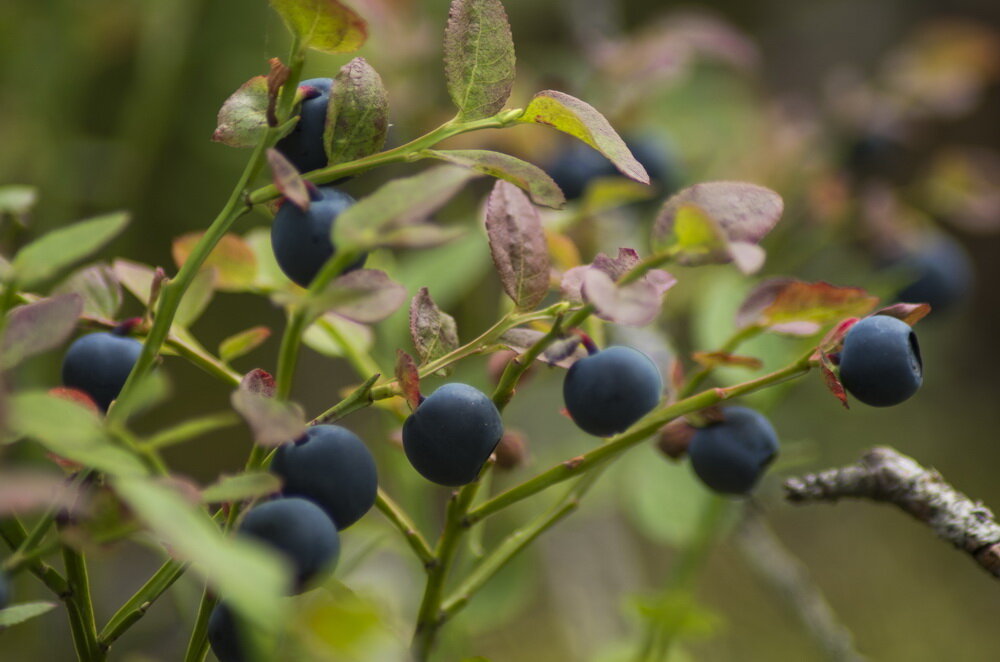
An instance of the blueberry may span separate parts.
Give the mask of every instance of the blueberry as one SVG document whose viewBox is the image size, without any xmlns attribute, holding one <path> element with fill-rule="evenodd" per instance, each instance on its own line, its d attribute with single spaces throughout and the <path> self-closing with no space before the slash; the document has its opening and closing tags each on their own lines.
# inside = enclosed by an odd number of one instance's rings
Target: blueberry
<svg viewBox="0 0 1000 662">
<path fill-rule="evenodd" d="M 717 492 L 729 494 L 746 494 L 750 492 L 764 471 L 777 455 L 779 446 L 776 432 L 766 417 L 754 410 L 744 407 L 735 406 L 722 409 L 724 420 L 697 430 L 691 440 L 688 453 L 694 472 L 705 485 Z"/>
<path fill-rule="evenodd" d="M 662 379 L 658 369 L 648 356 L 630 347 L 612 346 L 579 360 L 572 365 L 566 375 L 563 386 L 564 401 L 571 418 L 581 429 L 595 436 L 609 436 L 623 431 L 658 405 L 663 388 Z"/>
<path fill-rule="evenodd" d="M 865 404 L 882 407 L 899 404 L 914 395 L 922 383 L 922 364 L 917 337 L 909 325 L 898 319 L 883 315 L 877 315 L 863 319 L 853 325 L 845 336 L 840 358 L 840 379 L 849 393 Z"/>
<path fill-rule="evenodd" d="M 313 501 L 323 509 L 340 530 L 345 529 L 363 516 L 375 502 L 378 484 L 375 462 L 366 445 L 351 431 L 337 425 L 318 425 L 310 428 L 304 437 L 294 443 L 283 445 L 277 450 L 270 469 L 284 480 L 283 494 L 290 496 L 299 496 Z"/>
<path fill-rule="evenodd" d="M 296 587 L 300 590 L 321 571 L 332 567 L 339 556 L 339 536 L 332 521 L 321 508 L 312 502 L 301 498 L 285 497 L 260 504 L 248 512 L 239 528 L 240 534 L 252 537 L 271 546 L 289 559 L 296 573 Z"/>
<path fill-rule="evenodd" d="M 321 187 L 312 194 L 313 199 L 307 213 L 287 200 L 282 204 L 274 219 L 271 230 L 272 248 L 277 261 L 283 272 L 293 281 L 306 288 L 336 250 L 331 239 L 332 228 L 337 216 L 356 202 L 353 197 L 333 187 Z M 348 271 L 362 267 L 367 256 L 363 256 L 349 267 Z"/>
<path fill-rule="evenodd" d="M 302 173 L 326 166 L 328 161 L 323 140 L 328 105 L 333 80 L 329 78 L 316 78 L 302 81 L 298 84 L 300 88 L 306 87 L 311 88 L 311 96 L 302 101 L 300 109 L 300 118 L 290 133 L 277 143 L 276 148 Z"/>
<path fill-rule="evenodd" d="M 208 625 L 208 638 L 212 651 L 220 662 L 243 662 L 248 659 L 243 653 L 243 644 L 237 624 L 237 620 L 231 610 L 223 603 L 218 603 L 211 613 Z"/>
<path fill-rule="evenodd" d="M 953 306 L 965 297 L 971 289 L 974 277 L 970 259 L 964 248 L 952 238 L 942 235 L 933 238 L 911 254 L 895 262 L 893 266 L 903 270 L 914 279 L 898 293 L 897 300 L 908 303 L 928 303 L 936 313 Z"/>
<path fill-rule="evenodd" d="M 71 344 L 63 360 L 62 369 L 62 381 L 65 386 L 77 389 L 89 395 L 102 410 L 107 410 L 113 400 L 117 398 L 141 352 L 143 346 L 138 340 L 105 332 L 99 332 L 82 336 Z"/>
<path fill-rule="evenodd" d="M 0 570 L 0 609 L 4 609 L 9 605 L 10 599 L 10 589 L 8 576 Z"/>
<path fill-rule="evenodd" d="M 413 467 L 425 478 L 440 485 L 451 486 L 464 485 L 474 481 L 503 435 L 503 426 L 499 412 L 491 400 L 480 391 L 466 384 L 452 383 L 441 387 L 423 401 L 404 423 L 402 435 L 405 453 Z"/>
<path fill-rule="evenodd" d="M 584 143 L 575 141 L 557 154 L 555 158 L 546 169 L 548 173 L 562 190 L 567 200 L 573 200 L 581 198 L 590 184 L 594 179 L 619 175 L 618 171 L 608 159 Z M 626 144 L 635 157 L 645 167 L 650 178 L 650 183 L 660 189 L 657 193 L 666 194 L 674 192 L 679 188 L 681 179 L 678 166 L 671 153 L 656 140 L 643 136 L 626 137 Z"/>
</svg>

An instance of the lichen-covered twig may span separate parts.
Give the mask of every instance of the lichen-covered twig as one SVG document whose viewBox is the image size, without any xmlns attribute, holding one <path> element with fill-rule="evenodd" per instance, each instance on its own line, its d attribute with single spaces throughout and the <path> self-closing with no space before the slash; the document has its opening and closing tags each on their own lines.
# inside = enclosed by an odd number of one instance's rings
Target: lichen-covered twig
<svg viewBox="0 0 1000 662">
<path fill-rule="evenodd" d="M 975 561 L 995 577 L 1000 578 L 1000 527 L 993 513 L 981 503 L 974 501 L 951 486 L 936 471 L 924 468 L 912 459 L 888 447 L 878 447 L 869 451 L 855 464 L 787 480 L 785 484 L 786 498 L 793 503 L 832 502 L 844 498 L 862 498 L 894 504 L 932 528 L 937 535 L 971 555 Z"/>
<path fill-rule="evenodd" d="M 852 634 L 838 619 L 822 592 L 812 579 L 805 565 L 786 548 L 770 528 L 762 516 L 749 508 L 735 537 L 737 545 L 751 568 L 763 582 L 780 595 L 830 662 L 865 662 L 866 658 L 855 649 Z"/>
</svg>

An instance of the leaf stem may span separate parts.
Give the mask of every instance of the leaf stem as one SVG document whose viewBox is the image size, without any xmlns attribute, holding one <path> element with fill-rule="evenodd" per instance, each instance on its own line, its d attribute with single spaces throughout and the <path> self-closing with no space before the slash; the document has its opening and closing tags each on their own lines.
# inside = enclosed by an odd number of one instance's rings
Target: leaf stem
<svg viewBox="0 0 1000 662">
<path fill-rule="evenodd" d="M 717 351 L 724 354 L 730 354 L 746 341 L 751 339 L 760 334 L 763 330 L 760 326 L 752 325 L 736 331 Z M 694 393 L 703 381 L 713 373 L 714 367 L 708 366 L 704 366 L 692 374 L 677 395 L 678 398 L 684 398 Z"/>
<path fill-rule="evenodd" d="M 144 616 L 146 612 L 155 600 L 167 590 L 185 572 L 187 564 L 172 559 L 165 562 L 129 600 L 125 602 L 109 620 L 98 636 L 99 646 L 106 651 L 127 629 Z"/>
<path fill-rule="evenodd" d="M 63 557 L 69 590 L 64 600 L 70 615 L 78 658 L 90 662 L 99 662 L 105 659 L 105 652 L 98 644 L 96 625 L 91 598 L 88 573 L 83 554 L 67 545 L 62 545 Z"/>
<path fill-rule="evenodd" d="M 376 507 L 382 512 L 392 525 L 402 533 L 405 540 L 427 569 L 436 563 L 435 553 L 407 513 L 385 492 L 379 487 L 376 499 Z"/>
</svg>

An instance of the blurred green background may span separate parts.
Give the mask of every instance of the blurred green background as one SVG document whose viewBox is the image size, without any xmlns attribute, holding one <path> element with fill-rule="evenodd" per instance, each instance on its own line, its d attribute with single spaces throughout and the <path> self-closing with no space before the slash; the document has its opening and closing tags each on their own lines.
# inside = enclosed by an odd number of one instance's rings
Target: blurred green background
<svg viewBox="0 0 1000 662">
<path fill-rule="evenodd" d="M 229 194 L 247 154 L 209 141 L 219 104 L 243 81 L 265 70 L 268 57 L 285 55 L 287 34 L 263 0 L 44 0 L 0 2 L 0 183 L 34 184 L 41 194 L 25 238 L 99 211 L 129 209 L 134 223 L 106 253 L 172 269 L 172 238 L 205 227 Z M 829 242 L 804 210 L 815 162 L 830 162 L 843 147 L 845 81 L 891 75 L 898 63 L 885 59 L 921 27 L 957 17 L 987 31 L 1000 28 L 1000 4 L 986 0 L 949 3 L 839 0 L 701 3 L 747 36 L 721 50 L 738 55 L 735 65 L 720 57 L 679 64 L 681 74 L 664 76 L 633 105 L 614 72 L 629 72 L 628 60 L 612 60 L 604 75 L 593 75 L 595 34 L 645 29 L 665 11 L 661 2 L 566 0 L 548 3 L 506 0 L 518 52 L 518 80 L 512 105 L 522 105 L 535 90 L 554 86 L 591 101 L 622 128 L 650 133 L 672 144 L 690 181 L 738 177 L 773 187 L 790 203 L 767 270 L 886 291 L 880 275 L 850 241 Z M 813 375 L 773 403 L 772 418 L 789 451 L 754 500 L 787 546 L 804 561 L 863 653 L 879 661 L 996 660 L 1000 654 L 997 585 L 981 569 L 895 509 L 864 503 L 794 508 L 780 499 L 781 476 L 853 461 L 872 444 L 889 444 L 938 470 L 969 495 L 1000 508 L 996 339 L 1000 334 L 1000 235 L 949 227 L 971 253 L 977 272 L 976 289 L 958 309 L 919 325 L 927 379 L 919 396 L 892 410 L 842 409 Z M 494 661 L 613 660 L 639 637 L 638 596 L 656 594 L 705 495 L 684 466 L 671 465 L 646 446 L 616 465 L 579 511 L 504 572 L 447 631 L 442 661 L 479 653 Z M 825 660 L 783 601 L 754 575 L 731 539 L 714 548 L 697 595 L 707 615 L 673 660 Z M 367 602 L 353 610 L 311 595 L 313 619 L 330 637 L 363 638 L 331 659 L 396 660 L 419 598 L 419 570 L 374 512 L 345 536 L 346 553 L 337 577 Z M 440 35 L 448 4 L 442 0 L 356 0 L 351 4 L 371 22 L 371 39 L 361 52 L 383 76 L 390 93 L 393 142 L 403 142 L 447 119 L 451 111 L 440 72 Z M 501 297 L 481 237 L 474 233 L 457 250 L 376 258 L 414 293 L 424 284 L 457 320 L 464 340 L 491 323 Z M 681 348 L 709 349 L 729 335 L 732 314 L 747 286 L 729 266 L 677 272 L 682 282 L 670 296 L 663 327 L 677 333 Z M 594 445 L 559 414 L 561 373 L 540 369 L 504 416 L 508 427 L 526 431 L 534 464 L 496 481 L 508 484 Z M 911 178 L 893 184 L 909 191 L 944 146 L 1000 149 L 1000 86 L 987 80 L 969 108 L 921 119 L 912 138 Z M 185 645 L 201 587 L 186 577 L 112 651 L 111 660 L 176 660 Z M 436 531 L 445 491 L 421 485 L 389 440 L 395 432 L 390 418 L 368 410 L 345 421 L 372 443 L 387 487 L 415 511 L 427 531 Z M 156 550 L 127 542 L 91 555 L 98 619 L 107 618 L 159 564 Z M 228 407 L 228 391 L 177 359 L 166 360 L 174 397 L 140 422 L 147 429 Z M 244 294 L 219 294 L 194 330 L 207 347 L 254 324 L 280 329 L 283 313 L 267 300 Z M 176 470 L 202 483 L 241 466 L 250 442 L 242 427 L 174 449 L 167 457 Z M 0 660 L 70 660 L 65 614 L 56 612 L 0 634 Z M 293 396 L 311 412 L 321 411 L 357 378 L 344 361 L 305 351 Z M 582 241 L 585 260 L 644 235 L 654 206 L 603 218 Z M 560 144 L 541 128 L 462 136 L 457 145 L 492 145 L 543 163 Z M 31 361 L 15 376 L 18 384 L 51 386 L 58 381 L 58 356 Z M 387 372 L 392 349 L 409 346 L 398 314 L 379 329 L 378 353 Z M 768 339 L 746 349 L 773 363 L 799 350 L 793 341 Z M 444 216 L 472 224 L 484 189 L 475 188 Z M 274 337 L 236 367 L 273 369 L 278 344 Z M 358 196 L 413 165 L 358 178 L 346 186 Z M 332 75 L 348 59 L 315 54 L 306 68 L 309 75 Z M 486 387 L 485 359 L 463 367 L 455 377 Z M 490 542 L 537 505 L 526 506 L 487 529 Z M 28 576 L 17 578 L 18 596 L 41 599 L 44 590 Z M 260 213 L 239 221 L 240 234 L 269 220 Z M 822 132 L 823 140 L 796 142 L 801 127 Z M 757 64 L 741 49 L 748 44 L 760 49 Z M 25 237 L 7 236 L 8 249 Z"/>
</svg>

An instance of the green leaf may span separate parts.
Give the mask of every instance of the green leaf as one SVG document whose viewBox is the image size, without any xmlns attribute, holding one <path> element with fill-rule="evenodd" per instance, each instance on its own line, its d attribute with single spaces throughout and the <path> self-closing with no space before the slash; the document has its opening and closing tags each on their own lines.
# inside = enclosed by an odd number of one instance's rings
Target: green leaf
<svg viewBox="0 0 1000 662">
<path fill-rule="evenodd" d="M 187 329 L 199 318 L 211 301 L 214 295 L 218 271 L 215 268 L 200 271 L 196 275 L 178 307 L 173 322 L 173 324 Z"/>
<path fill-rule="evenodd" d="M 637 202 L 650 199 L 655 193 L 651 187 L 642 185 L 633 181 L 615 176 L 611 177 L 602 177 L 592 180 L 586 188 L 581 205 L 582 213 L 591 216 L 597 216 L 609 210 L 628 205 Z"/>
<path fill-rule="evenodd" d="M 42 615 L 56 608 L 57 604 L 53 602 L 43 601 L 37 601 L 12 605 L 4 609 L 0 610 L 0 628 L 13 626 Z"/>
<path fill-rule="evenodd" d="M 20 250 L 15 257 L 12 265 L 19 282 L 25 288 L 33 287 L 53 276 L 61 270 L 96 252 L 121 232 L 129 221 L 129 215 L 122 211 L 73 224 L 53 231 L 32 242 Z"/>
<path fill-rule="evenodd" d="M 108 474 L 146 474 L 145 466 L 135 455 L 114 443 L 104 429 L 100 420 L 95 412 L 77 403 L 40 392 L 20 392 L 11 397 L 9 404 L 9 428 L 16 435 L 35 439 L 53 453 L 61 457 Z"/>
<path fill-rule="evenodd" d="M 552 90 L 545 90 L 535 95 L 518 121 L 524 123 L 532 123 L 546 125 L 571 135 L 586 143 L 608 158 L 623 175 L 643 184 L 649 184 L 650 180 L 645 168 L 631 153 L 625 143 L 600 112 L 588 104 L 567 94 Z"/>
<path fill-rule="evenodd" d="M 219 347 L 219 357 L 226 363 L 252 352 L 270 337 L 271 333 L 269 328 L 262 326 L 257 326 L 233 335 L 223 340 Z"/>
<path fill-rule="evenodd" d="M 427 288 L 423 286 L 411 302 L 410 311 L 410 330 L 412 339 L 423 364 L 431 362 L 447 354 L 459 346 L 459 341 L 455 319 L 440 309 L 432 299 Z M 437 371 L 445 377 L 450 370 Z"/>
<path fill-rule="evenodd" d="M 152 285 L 156 276 L 155 270 L 147 265 L 123 259 L 116 259 L 112 265 L 112 271 L 122 285 L 145 306 L 149 303 Z"/>
<path fill-rule="evenodd" d="M 257 259 L 254 251 L 242 237 L 229 233 L 223 236 L 203 263 L 202 270 L 214 268 L 217 272 L 216 286 L 219 290 L 239 292 L 248 290 L 253 285 L 257 271 Z M 181 267 L 188 259 L 195 246 L 202 238 L 204 232 L 196 232 L 183 235 L 174 240 L 172 246 L 172 255 L 177 266 Z"/>
<path fill-rule="evenodd" d="M 83 301 L 79 294 L 67 294 L 41 300 L 37 302 L 20 306 L 9 312 L 6 328 L 0 341 L 0 369 L 8 369 L 20 363 L 25 359 L 58 347 L 71 335 L 83 310 Z"/>
<path fill-rule="evenodd" d="M 111 267 L 105 264 L 97 264 L 78 271 L 73 274 L 53 290 L 53 294 L 62 294 L 77 293 L 82 297 L 83 306 L 82 315 L 110 323 L 114 321 L 123 302 L 122 288 Z"/>
<path fill-rule="evenodd" d="M 460 119 L 471 120 L 489 117 L 502 110 L 511 93 L 515 75 L 515 55 L 512 35 L 505 10 L 500 0 L 454 0 L 451 5 L 444 41 L 445 74 L 449 93 L 459 112 Z"/>
<path fill-rule="evenodd" d="M 545 236 L 538 211 L 523 192 L 511 184 L 501 180 L 497 182 L 487 201 L 486 228 L 494 264 L 504 290 L 519 308 L 529 310 L 538 304 L 548 294 L 550 277 L 550 259 Z"/>
<path fill-rule="evenodd" d="M 381 150 L 385 143 L 388 131 L 388 96 L 380 75 L 360 56 L 342 67 L 335 79 L 331 90 L 324 131 L 324 145 L 330 164 L 340 163 L 365 157 Z"/>
<path fill-rule="evenodd" d="M 269 96 L 267 76 L 255 76 L 245 83 L 226 99 L 219 111 L 217 119 L 217 127 L 212 136 L 212 140 L 232 147 L 254 147 L 267 129 L 267 110 L 269 103 Z"/>
<path fill-rule="evenodd" d="M 258 627 L 270 632 L 276 631 L 281 627 L 288 603 L 283 598 L 290 583 L 289 569 L 277 553 L 259 544 L 224 535 L 203 509 L 190 503 L 170 486 L 144 478 L 120 477 L 113 482 L 114 489 L 135 514 L 170 548 L 172 555 L 189 562 L 194 570 L 245 618 Z"/>
<path fill-rule="evenodd" d="M 290 31 L 299 37 L 302 46 L 331 54 L 352 52 L 358 50 L 367 40 L 367 23 L 354 11 L 337 0 L 270 0 L 270 4 L 282 18 Z"/>
<path fill-rule="evenodd" d="M 37 202 L 38 193 L 36 188 L 28 185 L 6 185 L 0 187 L 0 218 L 9 214 L 23 223 L 23 217 L 28 214 Z"/>
<path fill-rule="evenodd" d="M 486 150 L 425 150 L 420 153 L 425 157 L 438 159 L 471 169 L 489 176 L 505 180 L 528 192 L 532 200 L 535 204 L 557 209 L 563 207 L 566 201 L 563 193 L 554 180 L 542 169 L 530 163 L 503 153 Z"/>
<path fill-rule="evenodd" d="M 203 503 L 212 503 L 235 502 L 269 495 L 277 492 L 281 489 L 282 481 L 278 476 L 269 472 L 253 472 L 230 476 L 221 476 L 218 481 L 202 490 L 201 495 Z"/>
<path fill-rule="evenodd" d="M 256 270 L 252 287 L 270 292 L 279 291 L 291 291 L 295 287 L 283 272 L 275 259 L 270 239 L 270 232 L 268 228 L 260 227 L 251 230 L 244 235 L 244 240 L 251 250 L 255 258 Z"/>
<path fill-rule="evenodd" d="M 332 230 L 333 244 L 343 250 L 368 250 L 383 245 L 380 238 L 390 230 L 422 221 L 452 198 L 466 183 L 480 175 L 463 168 L 447 165 L 429 169 L 417 175 L 390 181 L 340 214 Z"/>
<path fill-rule="evenodd" d="M 361 353 L 368 353 L 374 345 L 374 338 L 371 328 L 365 325 L 357 323 L 335 314 L 327 314 L 322 316 L 304 332 L 303 341 L 313 350 L 330 357 L 342 357 L 352 352 Z"/>
</svg>

